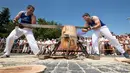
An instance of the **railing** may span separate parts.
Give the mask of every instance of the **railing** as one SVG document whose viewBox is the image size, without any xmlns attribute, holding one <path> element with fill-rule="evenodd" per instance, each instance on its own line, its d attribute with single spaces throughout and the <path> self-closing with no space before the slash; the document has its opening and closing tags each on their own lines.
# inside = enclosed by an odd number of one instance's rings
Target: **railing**
<svg viewBox="0 0 130 73">
<path fill-rule="evenodd" d="M 25 53 L 32 54 L 32 52 L 28 44 L 28 43 L 20 45 L 17 43 L 13 45 L 11 52 L 14 53 Z M 53 50 L 55 44 L 40 44 L 38 45 L 40 50 L 43 51 L 43 50 L 50 51 L 48 50 Z M 119 53 L 114 50 L 116 49 L 111 48 L 106 48 L 108 49 L 105 48 L 103 49 L 102 50 L 105 51 L 113 51 L 113 53 Z M 3 51 L 5 47 L 5 43 L 0 43 L 0 52 L 4 52 Z M 130 51 L 130 47 L 129 46 L 128 51 Z M 130 44 L 122 44 L 125 45 L 130 45 Z M 100 44 L 99 45 L 100 47 Z M 87 48 L 86 49 L 87 51 Z M 48 52 L 46 52 L 46 53 L 47 53 Z M 101 50 L 100 50 L 100 51 L 101 51 Z"/>
</svg>

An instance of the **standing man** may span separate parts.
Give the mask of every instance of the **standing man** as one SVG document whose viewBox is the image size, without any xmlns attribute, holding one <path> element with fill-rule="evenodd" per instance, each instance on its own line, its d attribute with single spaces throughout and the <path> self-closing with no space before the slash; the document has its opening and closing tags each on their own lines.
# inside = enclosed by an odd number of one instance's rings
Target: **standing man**
<svg viewBox="0 0 130 73">
<path fill-rule="evenodd" d="M 15 28 L 10 34 L 7 38 L 6 41 L 6 46 L 4 52 L 6 53 L 0 57 L 3 58 L 10 57 L 10 52 L 15 39 L 17 39 L 24 34 L 28 42 L 30 47 L 31 47 L 31 49 L 35 55 L 39 55 L 38 54 L 40 51 L 35 40 L 33 33 L 31 28 L 24 28 L 21 24 L 36 24 L 36 17 L 33 13 L 35 9 L 34 6 L 30 5 L 28 5 L 26 11 L 20 11 L 16 17 L 14 18 L 13 22 L 15 23 L 20 19 L 21 19 L 21 23 L 20 21 L 21 25 L 20 23 L 18 27 L 17 25 Z"/>
<path fill-rule="evenodd" d="M 84 26 L 86 27 L 90 26 L 92 28 L 86 29 L 82 29 L 83 32 L 86 32 L 90 30 L 94 30 L 94 32 L 92 36 L 92 46 L 94 50 L 95 56 L 99 56 L 99 55 L 98 40 L 100 35 L 102 35 L 109 40 L 112 45 L 121 53 L 122 53 L 124 57 L 129 58 L 129 55 L 127 54 L 119 43 L 117 39 L 113 37 L 111 33 L 106 25 L 107 24 L 105 24 L 96 16 L 89 17 L 91 16 L 87 13 L 86 13 L 82 16 L 83 18 L 86 22 Z"/>
</svg>

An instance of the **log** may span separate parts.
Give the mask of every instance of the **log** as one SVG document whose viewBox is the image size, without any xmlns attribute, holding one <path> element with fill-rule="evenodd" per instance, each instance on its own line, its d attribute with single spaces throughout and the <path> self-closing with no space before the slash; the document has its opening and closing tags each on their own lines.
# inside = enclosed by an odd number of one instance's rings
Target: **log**
<svg viewBox="0 0 130 73">
<path fill-rule="evenodd" d="M 129 63 L 130 65 L 130 59 L 124 58 L 115 58 L 116 61 L 121 62 Z"/>
<path fill-rule="evenodd" d="M 67 26 L 64 26 L 62 30 L 61 41 L 61 46 L 62 50 L 75 50 L 77 47 L 77 32 L 76 34 L 77 31 L 75 27 L 76 26 L 65 25 Z"/>
<path fill-rule="evenodd" d="M 46 68 L 46 66 L 42 65 L 24 65 L 22 66 L 13 66 L 0 68 L 0 73 L 38 73 L 43 72 Z"/>
</svg>

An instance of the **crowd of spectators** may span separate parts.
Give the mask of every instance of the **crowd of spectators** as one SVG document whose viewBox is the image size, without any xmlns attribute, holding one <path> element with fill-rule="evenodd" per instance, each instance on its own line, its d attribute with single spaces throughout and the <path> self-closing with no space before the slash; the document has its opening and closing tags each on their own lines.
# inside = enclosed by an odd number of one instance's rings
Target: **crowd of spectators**
<svg viewBox="0 0 130 73">
<path fill-rule="evenodd" d="M 108 40 L 102 36 L 102 37 L 99 38 L 99 44 L 100 54 L 103 55 L 120 55 L 120 53 L 116 50 L 114 46 L 112 46 L 109 42 L 109 40 Z M 29 46 L 29 44 L 28 44 L 26 39 L 21 39 L 21 38 L 19 39 L 14 41 L 14 42 L 11 52 L 16 53 L 25 53 L 32 54 L 32 52 Z M 44 53 L 49 53 L 49 51 L 53 50 L 55 46 L 56 43 L 58 43 L 56 39 L 50 39 L 52 40 L 48 39 L 43 39 L 45 40 L 40 39 L 38 40 L 37 41 L 38 46 L 41 51 L 44 51 Z M 116 37 L 114 38 L 118 39 L 119 42 L 124 49 L 125 51 L 130 50 L 130 36 L 125 34 L 126 35 L 116 35 L 112 37 Z M 77 40 L 81 42 L 82 42 L 83 45 L 86 49 L 89 54 L 93 54 L 92 42 L 92 38 L 90 37 L 81 37 Z M 0 52 L 2 52 L 4 50 L 6 41 L 6 38 L 0 38 Z"/>
</svg>

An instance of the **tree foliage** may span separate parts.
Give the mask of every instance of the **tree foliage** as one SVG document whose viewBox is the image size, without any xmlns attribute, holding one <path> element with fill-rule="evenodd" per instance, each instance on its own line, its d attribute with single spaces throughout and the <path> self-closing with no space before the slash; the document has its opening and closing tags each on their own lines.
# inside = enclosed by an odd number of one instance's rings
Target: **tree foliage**
<svg viewBox="0 0 130 73">
<path fill-rule="evenodd" d="M 8 25 L 10 21 L 10 13 L 9 8 L 4 8 L 3 6 L 2 11 L 0 11 L 0 37 L 6 37 L 8 34 L 10 28 L 7 28 L 11 25 Z"/>
<path fill-rule="evenodd" d="M 60 37 L 61 33 L 61 29 L 57 28 L 55 29 L 41 28 L 36 28 L 38 29 L 34 29 L 34 34 L 37 39 L 45 39 L 50 38 L 48 39 L 56 38 Z M 46 21 L 45 19 L 39 18 L 38 17 L 37 23 L 41 25 L 62 25 L 60 24 L 59 24 L 53 21 Z"/>
<path fill-rule="evenodd" d="M 2 11 L 0 11 L 0 37 L 7 37 L 15 27 L 15 26 L 12 21 L 11 19 L 10 21 L 10 13 L 9 8 L 2 8 Z M 35 28 L 37 29 L 33 29 L 34 35 L 36 39 L 45 39 L 50 38 L 48 39 L 56 38 L 60 37 L 61 33 L 61 29 L 56 28 L 58 29 L 52 29 L 42 28 Z M 59 24 L 54 21 L 46 21 L 46 20 L 42 18 L 38 18 L 37 23 L 43 25 L 61 25 Z"/>
</svg>

